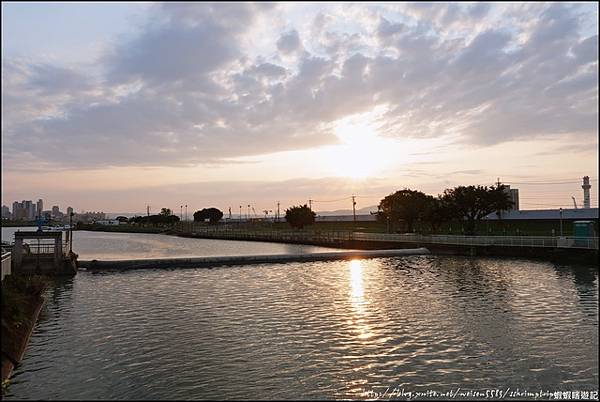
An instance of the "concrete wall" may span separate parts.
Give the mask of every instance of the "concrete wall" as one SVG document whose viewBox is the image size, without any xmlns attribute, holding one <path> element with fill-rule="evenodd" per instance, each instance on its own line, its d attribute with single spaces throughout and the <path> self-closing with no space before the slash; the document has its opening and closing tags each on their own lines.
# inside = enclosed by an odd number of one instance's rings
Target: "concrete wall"
<svg viewBox="0 0 600 402">
<path fill-rule="evenodd" d="M 6 276 L 11 274 L 11 254 L 9 251 L 8 253 L 4 253 L 2 254 L 1 267 L 1 279 L 3 280 Z"/>
</svg>

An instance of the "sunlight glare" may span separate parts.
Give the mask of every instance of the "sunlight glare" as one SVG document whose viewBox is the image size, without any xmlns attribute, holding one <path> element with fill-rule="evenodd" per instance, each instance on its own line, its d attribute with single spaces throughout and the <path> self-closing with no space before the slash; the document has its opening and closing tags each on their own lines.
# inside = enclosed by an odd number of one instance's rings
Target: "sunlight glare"
<svg viewBox="0 0 600 402">
<path fill-rule="evenodd" d="M 330 161 L 331 169 L 335 175 L 359 179 L 379 174 L 393 162 L 398 156 L 394 151 L 394 141 L 380 137 L 377 131 L 378 127 L 376 122 L 382 110 L 375 110 L 368 113 L 350 116 L 336 121 L 335 126 L 335 134 L 342 143 L 328 148 L 324 159 Z"/>
</svg>

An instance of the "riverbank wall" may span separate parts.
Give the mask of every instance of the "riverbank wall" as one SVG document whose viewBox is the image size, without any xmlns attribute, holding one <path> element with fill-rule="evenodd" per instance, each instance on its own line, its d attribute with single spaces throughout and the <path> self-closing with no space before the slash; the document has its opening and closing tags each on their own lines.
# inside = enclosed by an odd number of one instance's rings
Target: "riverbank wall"
<svg viewBox="0 0 600 402">
<path fill-rule="evenodd" d="M 204 233 L 176 233 L 181 237 L 201 238 L 227 240 L 252 241 L 310 245 L 325 247 L 331 247 L 343 249 L 364 250 L 380 250 L 422 248 L 428 249 L 432 254 L 448 255 L 471 256 L 506 257 L 525 258 L 563 263 L 598 264 L 598 249 L 589 248 L 537 247 L 530 246 L 526 240 L 521 246 L 517 245 L 504 246 L 496 245 L 461 244 L 445 244 L 423 241 L 384 241 L 369 239 L 357 239 L 354 233 L 344 233 L 332 236 L 322 235 L 314 236 L 285 236 L 280 238 L 267 234 L 263 237 L 259 235 L 248 236 L 242 233 L 214 232 Z"/>
<path fill-rule="evenodd" d="M 1 371 L 3 388 L 5 383 L 10 377 L 15 366 L 21 362 L 25 353 L 28 343 L 38 319 L 41 310 L 45 302 L 42 292 L 46 289 L 46 283 L 35 279 L 11 275 L 2 283 L 2 346 L 1 353 L 2 367 Z"/>
</svg>

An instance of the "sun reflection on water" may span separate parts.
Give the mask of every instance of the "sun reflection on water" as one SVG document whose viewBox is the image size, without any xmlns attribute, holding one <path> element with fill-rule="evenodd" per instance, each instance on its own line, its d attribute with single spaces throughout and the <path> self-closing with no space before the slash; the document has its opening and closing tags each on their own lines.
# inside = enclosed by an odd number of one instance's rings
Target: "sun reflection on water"
<svg viewBox="0 0 600 402">
<path fill-rule="evenodd" d="M 373 335 L 369 326 L 366 322 L 367 314 L 367 308 L 368 303 L 365 299 L 364 292 L 364 282 L 363 273 L 364 269 L 362 260 L 351 260 L 349 265 L 350 277 L 350 290 L 351 304 L 354 311 L 354 320 L 351 322 L 358 334 L 358 339 L 365 340 L 371 338 Z"/>
</svg>

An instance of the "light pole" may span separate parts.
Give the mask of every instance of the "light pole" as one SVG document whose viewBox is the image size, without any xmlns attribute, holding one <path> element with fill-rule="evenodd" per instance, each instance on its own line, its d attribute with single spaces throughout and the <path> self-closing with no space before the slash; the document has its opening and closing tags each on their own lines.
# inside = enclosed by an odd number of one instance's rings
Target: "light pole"
<svg viewBox="0 0 600 402">
<path fill-rule="evenodd" d="M 560 223 L 560 229 L 559 234 L 560 232 L 560 237 L 564 236 L 563 235 L 563 228 L 562 217 L 563 209 L 561 208 L 559 209 Z"/>
<path fill-rule="evenodd" d="M 242 207 L 240 204 L 239 209 L 239 221 L 241 224 L 242 216 Z"/>
<path fill-rule="evenodd" d="M 181 205 L 180 208 L 180 220 L 183 221 L 183 205 Z"/>
<path fill-rule="evenodd" d="M 252 205 L 248 204 L 247 207 L 247 211 L 246 220 L 250 219 L 249 218 L 249 214 L 250 206 Z"/>
</svg>

